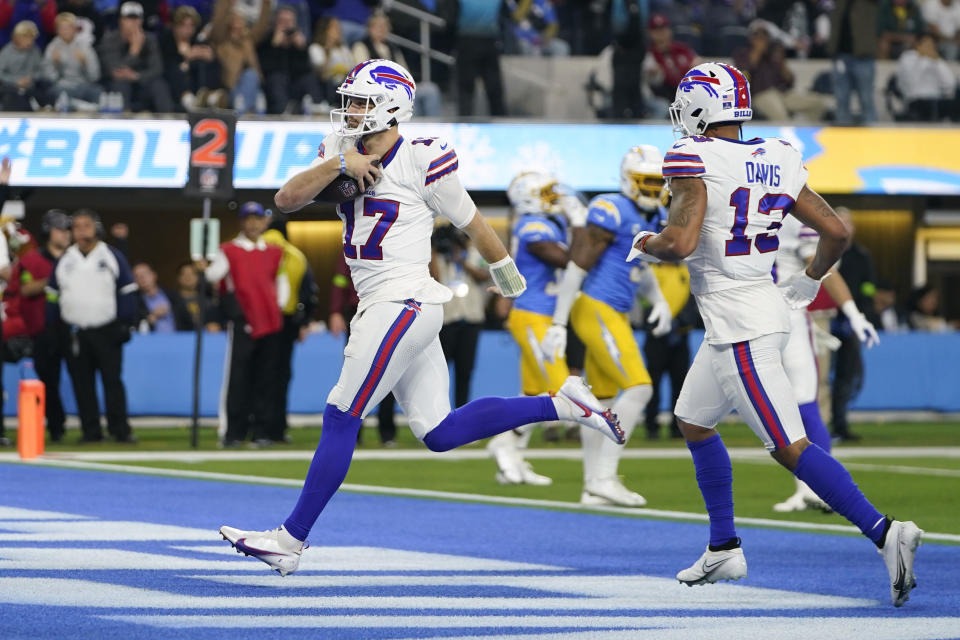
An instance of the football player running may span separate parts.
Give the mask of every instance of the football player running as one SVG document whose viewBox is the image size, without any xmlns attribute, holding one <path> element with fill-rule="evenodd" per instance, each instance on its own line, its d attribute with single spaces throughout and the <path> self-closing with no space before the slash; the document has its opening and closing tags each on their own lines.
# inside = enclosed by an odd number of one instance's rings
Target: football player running
<svg viewBox="0 0 960 640">
<path fill-rule="evenodd" d="M 403 139 L 398 126 L 413 114 L 415 83 L 406 68 L 386 60 L 369 60 L 354 68 L 338 89 L 343 106 L 331 112 L 334 129 L 324 140 L 312 166 L 288 180 L 275 195 L 276 206 L 285 212 L 295 211 L 310 203 L 343 173 L 358 181 L 361 196 L 337 206 L 343 224 L 343 251 L 359 296 L 358 312 L 353 319 L 340 378 L 328 396 L 321 437 L 297 504 L 280 528 L 264 531 L 246 531 L 224 525 L 219 532 L 239 551 L 259 559 L 283 575 L 296 571 L 309 531 L 347 473 L 363 417 L 392 389 L 415 435 L 433 451 L 444 451 L 527 424 L 562 419 L 573 420 L 598 430 L 615 442 L 624 441 L 615 416 L 602 408 L 580 378 L 568 378 L 553 397 L 479 398 L 452 412 L 449 402 L 449 375 L 438 337 L 442 322 L 442 305 L 453 297 L 449 289 L 430 278 L 431 238 L 435 218 L 441 215 L 469 235 L 489 267 L 495 286 L 506 298 L 519 296 L 526 286 L 512 259 L 459 181 L 457 154 L 448 141 L 440 138 Z"/>
<path fill-rule="evenodd" d="M 586 346 L 585 372 L 594 394 L 619 416 L 627 440 L 652 394 L 651 378 L 645 366 L 627 316 L 639 291 L 653 304 L 649 318 L 659 336 L 670 331 L 671 313 L 654 274 L 641 260 L 625 264 L 623 258 L 629 251 L 634 235 L 643 230 L 660 230 L 666 212 L 662 203 L 664 185 L 660 167 L 661 155 L 654 146 L 642 145 L 628 151 L 621 162 L 621 193 L 599 195 L 589 203 L 586 230 L 573 238 L 568 265 L 558 289 L 552 324 L 540 344 L 547 361 L 554 361 L 565 351 L 567 322 L 571 320 L 574 331 Z M 624 486 L 618 475 L 618 466 L 623 448 L 613 442 L 606 443 L 582 428 L 584 482 L 581 504 L 644 507 L 646 498 Z"/>
<path fill-rule="evenodd" d="M 810 318 L 805 308 L 790 310 L 790 336 L 783 352 L 783 365 L 794 392 L 807 439 L 830 454 L 832 448 L 831 437 L 821 417 L 817 396 L 819 379 Z M 779 245 L 774 268 L 775 282 L 785 281 L 804 270 L 815 257 L 818 233 L 792 216 L 785 216 L 779 234 Z M 828 274 L 822 281 L 822 286 L 847 317 L 856 335 L 869 348 L 879 343 L 879 337 L 874 327 L 857 308 L 844 278 L 832 267 Z M 773 506 L 775 512 L 791 512 L 812 509 L 830 510 L 828 506 L 799 478 L 795 478 L 796 490 L 791 496 Z"/>
<path fill-rule="evenodd" d="M 683 77 L 670 110 L 675 130 L 684 136 L 664 156 L 663 171 L 673 194 L 667 226 L 659 233 L 639 232 L 626 259 L 688 261 L 692 290 L 705 323 L 706 334 L 685 381 L 675 412 L 692 456 L 710 522 L 709 546 L 697 562 L 676 574 L 679 581 L 690 586 L 746 577 L 747 566 L 734 524 L 731 461 L 715 426 L 733 408 L 761 439 L 772 456 L 805 483 L 835 511 L 850 520 L 876 545 L 888 569 L 892 604 L 902 606 L 916 584 L 913 566 L 922 531 L 913 523 L 886 518 L 866 499 L 842 464 L 806 438 L 797 402 L 784 368 L 783 352 L 790 336 L 790 309 L 808 306 L 849 240 L 849 231 L 830 206 L 806 184 L 807 174 L 800 153 L 785 141 L 776 138 L 740 140 L 740 125 L 752 118 L 749 83 L 740 71 L 730 65 L 709 62 L 696 66 Z M 782 282 L 780 291 L 770 276 L 779 241 L 778 232 L 788 212 L 820 234 L 815 254 L 805 269 Z"/>
<path fill-rule="evenodd" d="M 527 289 L 514 300 L 506 324 L 521 351 L 521 380 L 523 393 L 529 397 L 557 392 L 569 375 L 565 358 L 561 356 L 550 362 L 544 358 L 539 343 L 551 325 L 556 299 L 557 277 L 568 264 L 568 228 L 582 229 L 586 223 L 587 210 L 577 196 L 563 191 L 555 177 L 543 171 L 526 171 L 516 176 L 508 187 L 507 196 L 516 219 L 512 229 L 511 251 L 520 272 L 525 278 Z M 498 466 L 496 478 L 500 484 L 549 485 L 551 478 L 535 473 L 521 452 L 529 440 L 532 426 L 502 433 L 492 438 L 487 446 Z"/>
</svg>

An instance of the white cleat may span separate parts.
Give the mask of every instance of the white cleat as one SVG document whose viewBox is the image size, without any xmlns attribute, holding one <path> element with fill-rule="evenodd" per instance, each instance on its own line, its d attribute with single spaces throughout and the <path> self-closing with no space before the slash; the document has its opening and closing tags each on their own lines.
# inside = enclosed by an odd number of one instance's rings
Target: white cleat
<svg viewBox="0 0 960 640">
<path fill-rule="evenodd" d="M 693 586 L 722 581 L 735 581 L 747 577 L 747 566 L 742 548 L 718 551 L 711 551 L 708 547 L 706 552 L 690 567 L 679 572 L 676 577 L 680 582 L 689 586 Z"/>
<path fill-rule="evenodd" d="M 602 409 L 600 403 L 591 392 L 581 377 L 569 376 L 553 398 L 565 400 L 569 410 L 566 415 L 557 416 L 561 419 L 570 419 L 601 432 L 618 444 L 625 444 L 625 435 L 619 424 L 618 416 L 608 409 Z"/>
<path fill-rule="evenodd" d="M 772 507 L 774 511 L 780 513 L 798 512 L 808 510 L 818 510 L 827 513 L 831 513 L 832 509 L 812 491 L 799 489 L 796 492 L 784 501 L 776 504 Z"/>
<path fill-rule="evenodd" d="M 523 484 L 522 464 L 523 460 L 517 448 L 517 436 L 511 431 L 507 431 L 491 438 L 486 447 L 487 451 L 493 456 L 498 468 L 495 478 L 498 483 L 502 485 Z"/>
<path fill-rule="evenodd" d="M 552 478 L 534 472 L 531 463 L 524 461 L 521 466 L 521 471 L 523 483 L 526 484 L 538 486 L 548 486 L 552 484 Z"/>
<path fill-rule="evenodd" d="M 256 558 L 267 564 L 283 577 L 297 570 L 302 550 L 310 545 L 306 542 L 302 543 L 291 536 L 282 526 L 276 529 L 264 531 L 246 531 L 227 526 L 222 526 L 219 531 L 222 537 L 229 542 L 239 553 Z"/>
<path fill-rule="evenodd" d="M 626 488 L 618 478 L 609 478 L 602 480 L 597 480 L 586 482 L 581 496 L 581 504 L 588 506 L 600 506 L 613 505 L 627 507 L 644 507 L 647 503 L 646 499 L 641 495 Z"/>
<path fill-rule="evenodd" d="M 878 550 L 882 556 L 889 574 L 891 585 L 891 602 L 896 607 L 900 607 L 908 600 L 910 591 L 916 587 L 916 577 L 914 573 L 914 562 L 917 550 L 920 544 L 923 531 L 912 521 L 903 522 L 894 520 L 891 524 L 886 535 L 883 548 Z"/>
</svg>

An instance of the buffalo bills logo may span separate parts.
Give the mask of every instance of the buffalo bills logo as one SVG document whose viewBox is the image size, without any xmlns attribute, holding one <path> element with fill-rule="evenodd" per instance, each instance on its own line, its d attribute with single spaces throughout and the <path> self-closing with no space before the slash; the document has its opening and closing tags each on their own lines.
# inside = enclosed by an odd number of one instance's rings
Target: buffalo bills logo
<svg viewBox="0 0 960 640">
<path fill-rule="evenodd" d="M 414 83 L 395 69 L 385 65 L 372 69 L 370 72 L 371 77 L 374 81 L 388 89 L 393 89 L 402 88 L 406 91 L 408 98 L 412 100 L 415 87 Z"/>
<path fill-rule="evenodd" d="M 696 69 L 693 69 L 684 76 L 679 85 L 679 89 L 685 92 L 690 92 L 694 87 L 699 86 L 704 87 L 710 96 L 715 97 L 720 97 L 715 87 L 721 83 L 718 78 L 707 75 L 703 72 Z"/>
<path fill-rule="evenodd" d="M 760 158 L 765 155 L 766 151 L 761 146 L 751 153 L 751 156 L 755 158 Z"/>
</svg>

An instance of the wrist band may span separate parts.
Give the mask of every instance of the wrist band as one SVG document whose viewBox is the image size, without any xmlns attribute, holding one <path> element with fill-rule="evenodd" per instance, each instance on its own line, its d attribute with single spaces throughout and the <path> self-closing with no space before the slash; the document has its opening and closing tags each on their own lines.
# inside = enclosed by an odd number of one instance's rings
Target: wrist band
<svg viewBox="0 0 960 640">
<path fill-rule="evenodd" d="M 649 235 L 647 235 L 641 240 L 639 250 L 642 253 L 646 253 L 645 249 L 645 245 L 646 243 L 653 234 Z"/>
<path fill-rule="evenodd" d="M 346 167 L 345 156 L 343 153 L 339 154 L 340 170 L 339 172 L 341 175 L 346 173 Z"/>
</svg>

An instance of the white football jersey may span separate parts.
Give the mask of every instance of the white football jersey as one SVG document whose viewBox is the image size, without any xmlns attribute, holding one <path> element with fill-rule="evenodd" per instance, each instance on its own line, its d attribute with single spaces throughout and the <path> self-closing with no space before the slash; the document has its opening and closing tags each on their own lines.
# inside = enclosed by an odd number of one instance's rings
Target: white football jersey
<svg viewBox="0 0 960 640">
<path fill-rule="evenodd" d="M 776 282 L 782 282 L 805 269 L 809 260 L 815 255 L 819 239 L 819 233 L 792 216 L 788 216 L 783 219 L 779 234 L 780 244 L 776 257 L 774 275 Z"/>
<path fill-rule="evenodd" d="M 451 145 L 443 138 L 421 138 L 410 140 L 400 137 L 396 145 L 381 158 L 381 177 L 375 184 L 367 188 L 363 196 L 338 206 L 338 214 L 343 222 L 343 249 L 360 302 L 358 311 L 376 302 L 412 299 L 428 303 L 445 303 L 453 297 L 450 289 L 434 280 L 427 271 L 431 257 L 431 238 L 436 217 L 441 214 L 459 228 L 466 226 L 473 218 L 477 208 L 459 180 L 457 155 Z M 321 145 L 313 166 L 352 148 L 365 154 L 360 137 L 344 137 L 332 132 Z"/>
<path fill-rule="evenodd" d="M 778 235 L 784 218 L 792 208 L 808 177 L 800 153 L 787 142 L 776 138 L 755 138 L 749 141 L 693 136 L 680 139 L 664 156 L 663 175 L 668 180 L 679 177 L 701 178 L 707 187 L 707 206 L 697 247 L 686 260 L 689 268 L 691 291 L 695 296 L 706 326 L 706 340 L 711 343 L 734 343 L 777 332 L 789 332 L 789 319 L 785 302 L 773 283 L 772 272 L 779 245 Z"/>
</svg>

